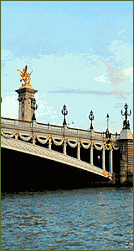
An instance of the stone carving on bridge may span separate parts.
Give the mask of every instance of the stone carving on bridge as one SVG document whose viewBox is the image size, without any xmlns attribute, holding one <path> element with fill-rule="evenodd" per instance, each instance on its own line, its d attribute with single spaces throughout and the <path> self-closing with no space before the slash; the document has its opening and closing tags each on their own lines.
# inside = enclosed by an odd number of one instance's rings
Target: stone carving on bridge
<svg viewBox="0 0 134 251">
<path fill-rule="evenodd" d="M 3 132 L 3 130 L 1 130 L 1 135 L 6 138 L 9 139 L 9 138 L 13 138 L 14 137 L 14 133 L 12 134 L 8 134 L 10 133 Z"/>
<path fill-rule="evenodd" d="M 17 140 L 18 140 L 19 135 L 19 131 L 17 129 L 14 133 L 16 141 Z"/>
<path fill-rule="evenodd" d="M 111 149 L 111 145 L 107 144 L 106 145 L 106 150 L 110 150 Z"/>
<path fill-rule="evenodd" d="M 28 136 L 26 135 L 27 136 L 23 136 L 19 134 L 20 138 L 21 140 L 22 138 L 22 140 L 27 142 L 30 141 L 31 137 L 32 139 L 32 134 Z"/>
<path fill-rule="evenodd" d="M 40 144 L 45 144 L 49 141 L 50 144 L 52 144 L 52 141 L 56 146 L 60 146 L 64 143 L 68 144 L 70 147 L 74 148 L 78 146 L 78 142 L 84 149 L 92 148 L 91 149 L 95 148 L 97 150 L 101 150 L 103 149 L 103 145 L 105 145 L 105 150 L 110 150 L 111 148 L 111 146 L 114 150 L 118 150 L 119 148 L 120 147 L 116 145 L 116 146 L 111 142 L 110 144 L 106 144 L 106 142 L 102 143 L 92 140 L 88 141 L 82 140 L 79 138 L 76 140 L 70 137 L 62 137 L 54 136 L 46 134 L 47 135 L 41 135 L 36 132 L 30 133 L 32 134 L 27 134 L 25 135 L 20 133 L 19 130 L 15 130 L 14 133 L 4 132 L 1 129 L 1 135 L 6 138 L 8 139 L 13 138 L 18 139 L 19 136 L 20 138 L 20 139 L 26 142 L 30 141 L 32 138 L 32 142 L 35 146 L 36 142 L 36 138 Z M 72 143 L 73 142 L 75 143 Z"/>
<path fill-rule="evenodd" d="M 76 141 L 68 139 L 67 141 L 69 146 L 73 148 L 75 148 L 77 146 L 78 142 L 78 140 Z M 69 141 L 72 141 L 76 143 L 72 143 Z"/>
<path fill-rule="evenodd" d="M 94 145 L 95 149 L 100 151 L 101 149 L 102 151 L 103 145 L 101 144 L 95 143 Z"/>
<path fill-rule="evenodd" d="M 32 142 L 34 146 L 36 143 L 37 133 L 35 132 L 33 132 L 32 137 Z"/>
<path fill-rule="evenodd" d="M 25 69 L 23 69 L 23 72 L 19 70 L 17 70 L 22 78 L 21 77 L 20 82 L 24 81 L 24 85 L 22 82 L 22 87 L 27 86 L 33 88 L 30 83 L 31 79 L 31 75 L 33 71 L 32 69 L 31 73 L 27 73 L 27 69 L 28 67 L 26 64 Z"/>
<path fill-rule="evenodd" d="M 57 146 L 61 146 L 63 144 L 64 138 L 62 140 L 60 137 L 60 139 L 56 137 L 55 139 L 53 136 L 53 143 Z M 56 141 L 58 140 L 60 140 L 61 141 Z M 57 139 L 57 140 L 56 140 L 56 139 Z"/>
<path fill-rule="evenodd" d="M 48 134 L 46 137 L 45 135 L 43 140 L 42 138 L 43 138 L 41 135 L 41 139 L 37 134 L 37 140 L 40 142 L 38 143 L 45 144 L 48 142 L 49 138 Z"/>
<path fill-rule="evenodd" d="M 107 173 L 104 169 L 103 174 L 105 177 L 107 174 Z"/>
<path fill-rule="evenodd" d="M 113 143 L 112 145 L 113 149 L 115 150 L 119 150 L 119 145 L 117 146 L 116 147 Z"/>
<path fill-rule="evenodd" d="M 81 141 L 81 144 L 84 149 L 88 149 L 90 147 L 91 143 L 91 141 L 85 142 L 86 141 Z M 87 144 L 84 144 L 85 143 Z"/>
<path fill-rule="evenodd" d="M 35 131 L 28 135 L 26 132 L 26 136 L 23 132 L 23 134 L 17 130 L 13 133 L 10 134 L 9 131 L 2 132 L 4 131 L 2 130 L 1 134 L 6 138 L 13 138 L 15 135 L 15 140 L 16 138 L 17 140 L 19 135 L 19 140 L 20 139 L 26 142 L 30 141 L 32 139 L 31 144 L 32 142 L 34 146 L 36 143 L 36 138 L 40 144 L 46 144 L 48 141 L 49 139 L 49 150 L 51 150 L 51 147 L 52 141 L 55 145 L 60 146 L 63 144 L 63 152 L 66 156 L 66 144 L 67 142 L 69 146 L 74 148 L 77 147 L 77 158 L 80 159 L 80 149 L 78 149 L 82 146 L 85 150 L 86 149 L 90 148 L 91 154 L 92 156 L 93 154 L 93 148 L 94 148 L 99 151 L 103 149 L 105 151 L 106 150 L 110 151 L 111 150 L 118 150 L 119 148 L 119 146 L 113 144 L 113 142 L 112 142 L 108 144 L 105 142 L 101 143 L 97 141 L 93 140 L 87 140 L 89 141 L 83 140 L 81 140 L 81 138 L 76 139 L 76 141 L 74 138 L 63 136 L 65 137 L 53 136 L 52 135 L 52 134 L 47 135 L 49 134 L 44 135 L 44 133 L 42 134 L 39 133 L 39 134 Z M 93 165 L 93 158 L 90 159 L 90 160 Z M 103 151 L 103 156 L 104 154 L 104 152 Z M 75 143 L 72 143 L 73 142 Z"/>
</svg>

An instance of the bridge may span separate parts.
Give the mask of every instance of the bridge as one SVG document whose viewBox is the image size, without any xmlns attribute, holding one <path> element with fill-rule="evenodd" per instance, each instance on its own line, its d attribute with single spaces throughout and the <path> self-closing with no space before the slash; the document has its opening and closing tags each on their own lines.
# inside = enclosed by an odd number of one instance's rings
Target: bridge
<svg viewBox="0 0 134 251">
<path fill-rule="evenodd" d="M 1 147 L 4 148 L 17 151 L 47 159 L 50 159 L 54 161 L 58 162 L 81 169 L 107 178 L 108 179 L 112 180 L 113 170 L 113 150 L 118 150 L 119 146 L 117 140 L 121 136 L 112 133 L 111 138 L 112 142 L 107 142 L 106 134 L 90 130 L 86 130 L 76 129 L 70 128 L 66 126 L 58 126 L 46 124 L 37 123 L 36 121 L 28 122 L 30 121 L 22 121 L 13 119 L 1 118 Z M 92 149 L 97 149 L 98 153 L 102 152 L 102 159 L 101 167 L 95 166 L 93 162 L 94 158 L 94 150 Z M 81 160 L 81 148 L 88 150 L 89 157 L 89 163 Z M 76 158 L 68 155 L 67 150 L 67 146 L 77 149 L 77 154 Z M 105 152 L 107 149 L 109 152 L 109 171 L 106 170 L 105 165 Z M 52 149 L 54 144 L 56 147 L 56 151 Z M 62 153 L 60 151 L 62 147 Z"/>
<path fill-rule="evenodd" d="M 68 127 L 66 121 L 65 117 L 68 113 L 65 105 L 63 106 L 62 113 L 64 116 L 63 126 L 59 126 L 47 124 L 44 124 L 36 122 L 35 111 L 37 108 L 36 102 L 34 95 L 37 91 L 30 85 L 30 74 L 27 73 L 27 65 L 23 71 L 18 70 L 24 83 L 16 92 L 18 93 L 19 109 L 19 113 L 18 120 L 1 117 L 1 145 L 2 149 L 14 150 L 16 152 L 24 153 L 29 156 L 36 156 L 42 159 L 51 160 L 57 163 L 62 163 L 64 169 L 64 166 L 68 166 L 94 174 L 105 178 L 109 181 L 114 181 L 114 173 L 120 180 L 120 184 L 124 184 L 127 180 L 133 180 L 133 137 L 127 117 L 131 115 L 131 109 L 129 115 L 127 109 L 129 105 L 125 104 L 125 114 L 121 110 L 121 114 L 125 117 L 122 130 L 120 134 L 113 134 L 109 132 L 108 125 L 108 120 L 109 116 L 107 113 L 107 128 L 105 132 L 98 132 L 94 131 L 92 123 L 94 119 L 93 110 L 90 111 L 89 119 L 91 120 L 91 124 L 90 129 L 86 130 Z"/>
</svg>

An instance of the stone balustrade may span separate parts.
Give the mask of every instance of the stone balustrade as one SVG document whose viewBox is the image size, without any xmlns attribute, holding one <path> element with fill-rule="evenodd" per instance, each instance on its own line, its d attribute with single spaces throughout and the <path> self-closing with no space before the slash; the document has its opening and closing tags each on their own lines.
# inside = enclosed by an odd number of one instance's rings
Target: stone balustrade
<svg viewBox="0 0 134 251">
<path fill-rule="evenodd" d="M 35 121 L 34 125 L 32 122 L 25 121 L 21 121 L 13 119 L 1 118 L 1 128 L 6 128 L 6 130 L 9 126 L 10 130 L 18 127 L 21 131 L 29 131 L 29 133 L 32 132 L 33 128 L 38 132 L 42 133 L 43 134 L 44 132 L 49 134 L 50 133 L 54 134 L 55 135 L 63 135 L 70 136 L 74 138 L 78 138 L 80 137 L 83 139 L 92 139 L 102 142 L 107 140 L 106 135 L 101 132 L 97 132 L 88 130 L 84 130 L 80 129 L 66 127 L 53 125 L 48 124 L 36 123 Z M 111 139 L 115 144 L 118 138 L 119 139 L 120 139 L 120 135 L 112 134 L 111 135 Z"/>
</svg>

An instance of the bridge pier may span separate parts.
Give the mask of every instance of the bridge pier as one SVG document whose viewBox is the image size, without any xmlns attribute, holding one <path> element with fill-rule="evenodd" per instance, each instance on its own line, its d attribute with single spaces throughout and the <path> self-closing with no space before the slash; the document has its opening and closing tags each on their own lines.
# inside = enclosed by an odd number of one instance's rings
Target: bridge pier
<svg viewBox="0 0 134 251">
<path fill-rule="evenodd" d="M 119 175 L 120 179 L 120 184 L 125 185 L 123 184 L 129 183 L 133 184 L 133 137 L 132 133 L 130 129 L 122 129 L 119 142 L 120 146 L 120 171 Z"/>
<path fill-rule="evenodd" d="M 102 153 L 102 167 L 105 172 L 105 146 L 103 144 Z"/>
</svg>

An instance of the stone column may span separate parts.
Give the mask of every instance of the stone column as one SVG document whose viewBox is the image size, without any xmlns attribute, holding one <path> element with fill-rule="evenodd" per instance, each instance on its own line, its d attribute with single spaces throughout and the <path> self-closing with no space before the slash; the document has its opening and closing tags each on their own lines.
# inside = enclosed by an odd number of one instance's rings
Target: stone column
<svg viewBox="0 0 134 251">
<path fill-rule="evenodd" d="M 67 143 L 66 145 L 66 139 L 64 139 L 64 141 L 63 152 L 66 156 L 67 153 L 66 152 L 66 147 Z"/>
<path fill-rule="evenodd" d="M 49 150 L 51 150 L 51 140 L 52 140 L 50 136 L 49 138 Z"/>
<path fill-rule="evenodd" d="M 91 143 L 90 152 L 90 164 L 93 165 L 93 145 Z"/>
<path fill-rule="evenodd" d="M 77 152 L 77 159 L 80 160 L 80 141 L 78 141 Z"/>
<path fill-rule="evenodd" d="M 105 146 L 103 144 L 102 155 L 102 167 L 105 172 Z"/>
<path fill-rule="evenodd" d="M 109 167 L 110 171 L 109 171 L 111 174 L 112 177 L 113 171 L 113 150 L 111 145 L 110 149 L 109 156 Z"/>
</svg>

